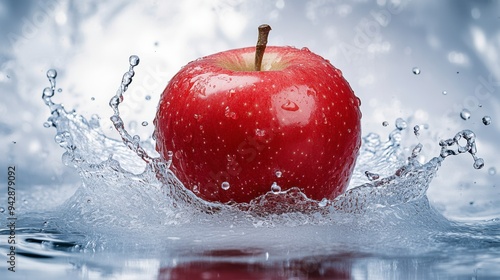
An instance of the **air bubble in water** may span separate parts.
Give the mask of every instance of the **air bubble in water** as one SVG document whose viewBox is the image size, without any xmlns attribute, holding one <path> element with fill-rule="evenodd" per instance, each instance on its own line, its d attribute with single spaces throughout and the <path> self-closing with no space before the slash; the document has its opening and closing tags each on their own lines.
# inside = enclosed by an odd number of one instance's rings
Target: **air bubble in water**
<svg viewBox="0 0 500 280">
<path fill-rule="evenodd" d="M 397 118 L 395 124 L 397 129 L 399 130 L 403 130 L 407 128 L 407 124 L 406 121 L 401 118 Z"/>
<path fill-rule="evenodd" d="M 470 111 L 466 109 L 463 109 L 460 114 L 460 115 L 463 120 L 467 120 L 470 119 L 471 115 Z"/>
<path fill-rule="evenodd" d="M 199 189 L 198 185 L 194 185 L 193 188 L 193 192 L 195 193 L 199 193 Z"/>
<path fill-rule="evenodd" d="M 482 119 L 483 124 L 486 125 L 490 125 L 491 123 L 491 117 L 489 116 L 484 116 Z"/>
<path fill-rule="evenodd" d="M 222 182 L 221 187 L 223 190 L 228 190 L 230 188 L 230 184 L 229 183 L 225 181 L 226 182 Z"/>
<path fill-rule="evenodd" d="M 274 193 L 278 193 L 281 192 L 281 187 L 275 182 L 274 181 L 271 187 L 271 191 Z"/>
<path fill-rule="evenodd" d="M 421 71 L 418 67 L 414 67 L 412 70 L 413 74 L 418 75 L 422 72 Z"/>
<path fill-rule="evenodd" d="M 491 175 L 495 175 L 496 173 L 496 168 L 494 167 L 490 167 L 488 170 L 488 174 Z"/>
<path fill-rule="evenodd" d="M 275 174 L 277 178 L 281 178 L 282 176 L 282 172 L 279 170 L 278 169 L 275 173 Z"/>
<path fill-rule="evenodd" d="M 326 198 L 323 198 L 318 204 L 319 207 L 325 207 L 327 205 L 328 201 Z"/>
<path fill-rule="evenodd" d="M 4 213 L 5 212 L 5 208 L 1 207 L 0 208 L 0 213 Z"/>
<path fill-rule="evenodd" d="M 365 171 L 365 174 L 368 179 L 368 180 L 372 181 L 376 180 L 380 178 L 379 174 L 374 173 L 367 171 Z"/>
</svg>

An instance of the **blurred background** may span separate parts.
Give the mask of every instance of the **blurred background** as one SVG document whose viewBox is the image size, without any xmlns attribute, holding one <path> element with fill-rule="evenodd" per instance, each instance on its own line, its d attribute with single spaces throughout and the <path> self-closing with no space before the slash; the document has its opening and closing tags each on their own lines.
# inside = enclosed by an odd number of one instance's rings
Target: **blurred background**
<svg viewBox="0 0 500 280">
<path fill-rule="evenodd" d="M 153 132 L 152 123 L 160 94 L 170 79 L 182 66 L 199 57 L 230 49 L 255 45 L 258 25 L 266 22 L 273 27 L 268 44 L 306 47 L 329 60 L 342 71 L 362 103 L 362 134 L 376 133 L 386 140 L 397 118 L 404 118 L 409 124 L 402 145 L 409 148 L 420 141 L 424 147 L 421 160 L 426 161 L 439 154 L 439 140 L 453 137 L 459 130 L 472 129 L 477 135 L 478 156 L 485 159 L 485 167 L 477 171 L 472 167 L 473 161 L 469 155 L 448 158 L 432 183 L 428 194 L 431 204 L 450 219 L 486 219 L 500 216 L 500 164 L 498 143 L 500 138 L 500 1 L 360 0 L 352 1 L 316 0 L 310 1 L 286 0 L 148 1 L 72 1 L 60 0 L 32 1 L 2 0 L 0 6 L 0 93 L 3 100 L 0 104 L 0 166 L 4 173 L 8 165 L 17 166 L 17 187 L 27 193 L 32 188 L 55 188 L 62 185 L 77 187 L 80 183 L 77 174 L 60 163 L 62 151 L 54 141 L 55 130 L 42 127 L 50 112 L 41 99 L 42 89 L 49 85 L 45 72 L 52 67 L 58 71 L 57 84 L 63 90 L 53 99 L 89 118 L 94 114 L 101 116 L 104 132 L 111 137 L 117 137 L 109 119 L 113 113 L 107 104 L 118 88 L 123 72 L 128 69 L 128 56 L 137 54 L 142 59 L 121 110 L 129 129 L 145 138 Z M 419 138 L 412 134 L 415 124 L 422 127 Z M 483 120 L 486 116 L 492 119 L 487 126 Z M 0 206 L 7 202 L 2 198 Z"/>
</svg>

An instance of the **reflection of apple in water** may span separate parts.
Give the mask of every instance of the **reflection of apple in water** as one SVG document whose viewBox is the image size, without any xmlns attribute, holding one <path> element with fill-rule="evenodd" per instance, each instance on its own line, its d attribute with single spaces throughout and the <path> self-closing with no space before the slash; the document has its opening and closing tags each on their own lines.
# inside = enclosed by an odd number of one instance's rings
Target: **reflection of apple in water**
<svg viewBox="0 0 500 280">
<path fill-rule="evenodd" d="M 161 268 L 158 275 L 158 280 L 171 279 L 217 279 L 221 280 L 226 279 L 230 280 L 241 279 L 342 279 L 351 279 L 351 273 L 352 267 L 351 262 L 353 255 L 349 253 L 345 253 L 336 255 L 320 256 L 310 256 L 298 259 L 291 259 L 280 261 L 274 261 L 268 260 L 264 262 L 255 261 L 251 262 L 244 262 L 245 257 L 251 258 L 255 260 L 262 259 L 265 252 L 256 248 L 247 248 L 245 249 L 224 249 L 220 250 L 204 251 L 199 254 L 202 259 L 189 262 L 180 262 L 173 266 L 166 266 Z"/>
<path fill-rule="evenodd" d="M 339 70 L 332 66 L 328 61 L 306 49 L 298 49 L 291 47 L 267 47 L 263 56 L 255 55 L 257 49 L 263 50 L 258 42 L 258 46 L 227 51 L 211 55 L 189 63 L 174 76 L 162 94 L 155 120 L 155 136 L 159 153 L 166 159 L 169 151 L 174 151 L 172 170 L 186 187 L 205 200 L 224 202 L 247 202 L 271 190 L 286 190 L 296 186 L 311 199 L 334 198 L 345 190 L 351 175 L 360 144 L 360 102 Z"/>
</svg>

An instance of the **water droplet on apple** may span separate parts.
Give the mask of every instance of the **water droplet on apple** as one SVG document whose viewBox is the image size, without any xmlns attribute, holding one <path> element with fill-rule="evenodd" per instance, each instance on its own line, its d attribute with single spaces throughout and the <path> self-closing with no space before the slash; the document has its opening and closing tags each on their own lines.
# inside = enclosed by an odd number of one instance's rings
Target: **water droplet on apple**
<svg viewBox="0 0 500 280">
<path fill-rule="evenodd" d="M 372 181 L 376 180 L 380 178 L 379 174 L 374 173 L 367 171 L 365 171 L 365 175 L 368 179 L 368 180 Z"/>
<path fill-rule="evenodd" d="M 483 124 L 486 125 L 490 125 L 491 123 L 491 117 L 489 116 L 484 116 L 482 119 Z"/>
<path fill-rule="evenodd" d="M 323 198 L 318 204 L 319 207 L 325 207 L 327 205 L 328 201 L 326 198 Z"/>
<path fill-rule="evenodd" d="M 256 129 L 255 131 L 255 135 L 261 137 L 265 136 L 266 135 L 266 131 L 261 129 Z"/>
<path fill-rule="evenodd" d="M 224 190 L 228 190 L 230 188 L 230 184 L 228 182 L 224 181 L 223 183 L 222 181 L 221 188 Z"/>
<path fill-rule="evenodd" d="M 193 135 L 191 134 L 186 134 L 183 139 L 184 142 L 187 143 L 191 142 L 191 141 L 193 137 Z"/>
<path fill-rule="evenodd" d="M 182 155 L 182 151 L 176 151 L 174 155 L 176 159 L 181 159 L 183 154 Z"/>
<path fill-rule="evenodd" d="M 397 118 L 399 119 L 396 119 L 396 123 L 395 124 L 397 129 L 401 131 L 402 130 L 406 129 L 407 128 L 407 124 L 406 121 L 401 118 Z"/>
<path fill-rule="evenodd" d="M 295 111 L 299 110 L 299 106 L 294 102 L 289 100 L 287 100 L 287 102 L 280 107 L 283 109 L 289 111 Z"/>
<path fill-rule="evenodd" d="M 491 175 L 495 175 L 496 173 L 496 171 L 495 167 L 490 167 L 488 170 L 488 174 Z"/>
<path fill-rule="evenodd" d="M 282 176 L 282 172 L 279 170 L 278 169 L 275 173 L 275 174 L 277 178 L 281 178 Z"/>
<path fill-rule="evenodd" d="M 412 70 L 413 74 L 418 75 L 422 72 L 421 71 L 418 67 L 414 67 Z"/>
<path fill-rule="evenodd" d="M 470 119 L 471 115 L 470 111 L 466 109 L 463 109 L 460 114 L 460 115 L 463 120 L 467 120 Z"/>
<path fill-rule="evenodd" d="M 271 187 L 271 191 L 274 193 L 278 193 L 281 192 L 281 187 L 275 182 L 274 181 Z"/>
<path fill-rule="evenodd" d="M 385 121 L 381 124 L 385 127 L 387 127 L 389 124 L 389 122 Z"/>
<path fill-rule="evenodd" d="M 236 113 L 231 111 L 228 105 L 225 109 L 225 116 L 232 119 L 237 119 L 237 115 Z"/>
<path fill-rule="evenodd" d="M 199 193 L 199 189 L 198 185 L 194 185 L 193 188 L 193 192 L 195 193 Z"/>
<path fill-rule="evenodd" d="M 301 51 L 311 52 L 309 48 L 305 47 L 301 48 Z"/>
<path fill-rule="evenodd" d="M 173 151 L 168 151 L 167 154 L 167 159 L 168 161 L 172 161 L 173 155 Z"/>
</svg>

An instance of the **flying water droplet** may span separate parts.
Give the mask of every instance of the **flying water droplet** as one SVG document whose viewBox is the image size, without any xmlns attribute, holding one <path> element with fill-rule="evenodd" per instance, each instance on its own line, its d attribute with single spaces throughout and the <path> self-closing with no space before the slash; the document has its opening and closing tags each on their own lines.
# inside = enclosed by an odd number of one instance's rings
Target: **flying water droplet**
<svg viewBox="0 0 500 280">
<path fill-rule="evenodd" d="M 467 120 L 470 119 L 471 115 L 470 111 L 466 109 L 463 109 L 460 114 L 460 116 L 463 120 Z"/>
<path fill-rule="evenodd" d="M 54 93 L 54 91 L 49 87 L 45 87 L 43 91 L 42 98 L 45 99 L 49 97 L 53 97 Z"/>
<path fill-rule="evenodd" d="M 230 184 L 229 183 L 225 181 L 226 182 L 222 182 L 221 187 L 223 190 L 228 190 L 230 188 Z"/>
<path fill-rule="evenodd" d="M 421 126 L 417 125 L 415 126 L 414 127 L 414 133 L 416 137 L 417 135 L 417 138 L 420 134 L 420 127 Z"/>
<path fill-rule="evenodd" d="M 144 121 L 140 124 L 143 126 L 148 126 L 148 122 L 146 121 Z"/>
<path fill-rule="evenodd" d="M 480 168 L 484 167 L 484 160 L 481 158 L 475 158 L 473 166 L 476 169 L 482 169 Z"/>
<path fill-rule="evenodd" d="M 389 122 L 385 121 L 381 124 L 385 127 L 387 127 L 389 124 Z"/>
<path fill-rule="evenodd" d="M 413 74 L 418 75 L 422 72 L 421 71 L 418 67 L 414 67 L 412 70 Z"/>
<path fill-rule="evenodd" d="M 442 93 L 443 95 L 447 95 L 447 91 L 445 90 L 443 90 Z"/>
<path fill-rule="evenodd" d="M 137 66 L 139 64 L 140 60 L 138 56 L 136 55 L 131 55 L 129 58 L 130 67 L 131 66 Z"/>
<path fill-rule="evenodd" d="M 376 173 L 368 172 L 370 171 L 365 171 L 365 175 L 368 179 L 368 180 L 372 181 L 376 180 L 380 178 L 380 175 Z"/>
<path fill-rule="evenodd" d="M 401 131 L 407 128 L 407 125 L 406 121 L 401 118 L 397 118 L 399 119 L 396 119 L 395 125 L 397 129 Z"/>
<path fill-rule="evenodd" d="M 496 173 L 496 168 L 494 167 L 490 167 L 488 170 L 488 174 L 491 175 L 495 175 Z"/>
<path fill-rule="evenodd" d="M 289 100 L 287 100 L 287 102 L 282 105 L 281 106 L 282 109 L 289 111 L 295 111 L 299 110 L 299 106 L 294 102 Z"/>
<path fill-rule="evenodd" d="M 54 69 L 49 69 L 46 74 L 49 79 L 55 79 L 57 76 L 57 71 Z"/>
<path fill-rule="evenodd" d="M 151 96 L 150 95 L 146 95 L 145 98 L 145 100 L 149 100 L 147 101 L 151 100 Z"/>
<path fill-rule="evenodd" d="M 412 151 L 412 155 L 411 155 L 410 159 L 415 159 L 421 152 L 423 147 L 424 146 L 420 143 L 416 145 Z"/>
<path fill-rule="evenodd" d="M 489 116 L 484 116 L 482 119 L 483 124 L 486 125 L 490 125 L 491 123 L 491 117 Z"/>
<path fill-rule="evenodd" d="M 0 208 L 0 213 L 4 213 L 5 212 L 5 208 L 1 207 Z"/>
<path fill-rule="evenodd" d="M 281 192 L 281 187 L 275 182 L 274 181 L 271 187 L 271 191 L 274 193 L 278 193 Z"/>
</svg>

